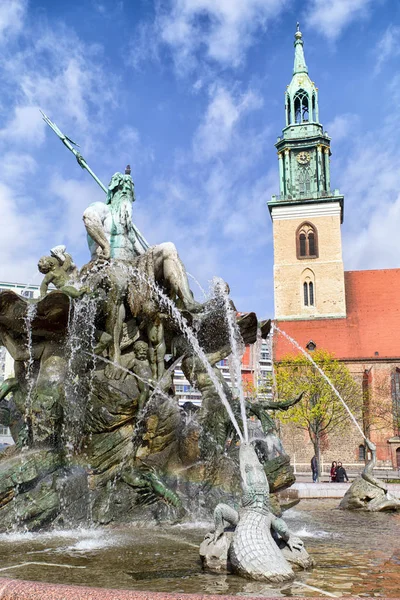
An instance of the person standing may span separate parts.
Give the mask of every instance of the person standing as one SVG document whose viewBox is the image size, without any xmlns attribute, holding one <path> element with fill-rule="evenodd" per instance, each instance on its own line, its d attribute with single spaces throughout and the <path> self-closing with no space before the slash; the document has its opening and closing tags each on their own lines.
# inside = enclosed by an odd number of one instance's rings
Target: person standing
<svg viewBox="0 0 400 600">
<path fill-rule="evenodd" d="M 333 461 L 331 465 L 330 474 L 330 481 L 332 482 L 336 482 L 336 478 L 337 462 L 335 461 Z"/>
<path fill-rule="evenodd" d="M 311 466 L 313 482 L 317 482 L 318 476 L 318 464 L 316 456 L 314 455 L 311 460 Z"/>
<path fill-rule="evenodd" d="M 348 482 L 349 480 L 346 472 L 340 461 L 337 463 L 336 476 L 336 481 L 342 483 L 346 480 Z"/>
</svg>

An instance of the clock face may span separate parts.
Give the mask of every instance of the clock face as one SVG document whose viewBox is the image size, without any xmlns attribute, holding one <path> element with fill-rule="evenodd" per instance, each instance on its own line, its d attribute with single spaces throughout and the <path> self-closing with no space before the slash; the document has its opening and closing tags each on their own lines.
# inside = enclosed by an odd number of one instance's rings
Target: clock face
<svg viewBox="0 0 400 600">
<path fill-rule="evenodd" d="M 306 151 L 301 151 L 297 156 L 297 162 L 301 165 L 305 165 L 309 163 L 311 158 L 310 153 Z"/>
</svg>

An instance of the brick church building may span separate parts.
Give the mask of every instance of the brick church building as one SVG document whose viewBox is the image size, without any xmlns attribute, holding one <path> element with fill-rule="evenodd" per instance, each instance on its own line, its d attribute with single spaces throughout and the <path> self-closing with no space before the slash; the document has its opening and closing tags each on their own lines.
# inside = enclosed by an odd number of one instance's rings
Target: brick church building
<svg viewBox="0 0 400 600">
<path fill-rule="evenodd" d="M 332 189 L 330 179 L 330 140 L 319 119 L 318 89 L 309 77 L 304 55 L 302 34 L 298 29 L 295 35 L 295 55 L 293 77 L 285 93 L 285 112 L 286 124 L 276 144 L 278 153 L 280 194 L 272 197 L 268 205 L 273 225 L 275 317 L 277 325 L 297 341 L 303 348 L 327 350 L 346 364 L 362 388 L 364 401 L 364 414 L 370 417 L 364 421 L 364 432 L 377 444 L 378 465 L 400 469 L 400 339 L 396 336 L 400 330 L 400 269 L 344 271 L 342 254 L 341 227 L 344 216 L 344 198 L 337 189 Z M 350 428 L 344 438 L 331 441 L 324 457 L 326 461 L 339 459 L 352 464 L 363 463 L 365 451 L 361 435 Z M 284 355 L 296 353 L 294 349 L 282 335 L 274 335 L 274 361 L 279 361 Z M 303 451 L 297 451 L 299 460 L 306 462 L 313 454 L 312 445 L 303 444 Z M 293 431 L 286 437 L 293 439 Z"/>
</svg>

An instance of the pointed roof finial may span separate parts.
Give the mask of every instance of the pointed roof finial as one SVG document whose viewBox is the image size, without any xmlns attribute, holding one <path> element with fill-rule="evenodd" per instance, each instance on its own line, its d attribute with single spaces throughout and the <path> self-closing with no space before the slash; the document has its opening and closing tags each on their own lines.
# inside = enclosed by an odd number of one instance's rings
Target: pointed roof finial
<svg viewBox="0 0 400 600">
<path fill-rule="evenodd" d="M 307 73 L 308 71 L 305 61 L 303 46 L 302 34 L 300 30 L 300 25 L 298 21 L 296 24 L 295 42 L 294 43 L 295 49 L 294 74 L 299 73 Z"/>
</svg>

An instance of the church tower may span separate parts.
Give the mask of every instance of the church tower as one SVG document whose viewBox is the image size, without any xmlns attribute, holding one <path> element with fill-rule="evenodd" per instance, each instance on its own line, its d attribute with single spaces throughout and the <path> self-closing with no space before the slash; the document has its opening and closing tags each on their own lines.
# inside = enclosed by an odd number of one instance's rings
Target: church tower
<svg viewBox="0 0 400 600">
<path fill-rule="evenodd" d="M 279 166 L 280 195 L 272 197 L 268 205 L 273 223 L 275 319 L 284 320 L 324 318 L 344 318 L 346 314 L 341 238 L 341 224 L 343 220 L 343 199 L 338 190 L 331 190 L 330 177 L 330 139 L 319 122 L 318 89 L 309 77 L 304 55 L 302 34 L 298 24 L 294 43 L 295 53 L 293 77 L 285 92 L 285 111 L 286 125 L 276 144 Z"/>
</svg>

